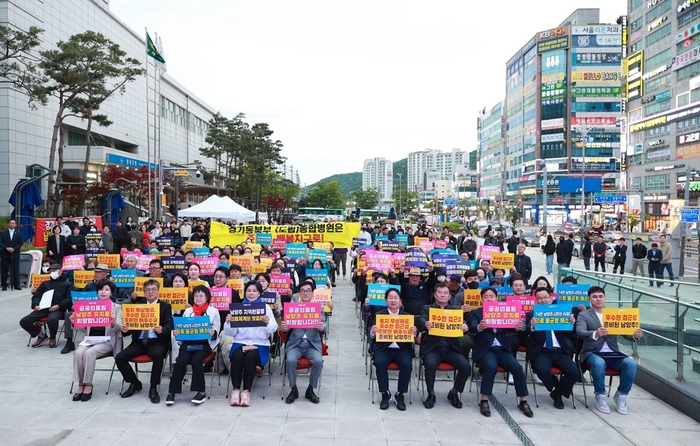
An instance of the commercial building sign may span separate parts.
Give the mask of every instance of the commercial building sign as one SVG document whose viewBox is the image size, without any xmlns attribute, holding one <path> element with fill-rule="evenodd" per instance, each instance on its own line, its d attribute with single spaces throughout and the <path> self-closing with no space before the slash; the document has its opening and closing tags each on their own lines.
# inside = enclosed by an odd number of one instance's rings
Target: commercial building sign
<svg viewBox="0 0 700 446">
<path fill-rule="evenodd" d="M 657 116 L 635 124 L 630 125 L 630 132 L 636 132 L 642 130 L 644 130 L 688 118 L 700 116 L 700 106 L 688 106 L 686 107 L 665 115 Z"/>
<path fill-rule="evenodd" d="M 564 118 L 554 118 L 556 119 L 542 120 L 541 123 L 541 130 L 546 130 L 562 128 L 564 127 Z"/>
<path fill-rule="evenodd" d="M 639 122 L 642 118 L 642 111 L 643 111 L 641 107 L 637 108 L 629 111 L 628 118 L 629 122 L 632 123 Z"/>
<path fill-rule="evenodd" d="M 626 73 L 627 83 L 627 101 L 637 98 L 643 94 L 643 50 L 641 50 L 633 54 L 627 59 L 627 69 Z"/>
<path fill-rule="evenodd" d="M 683 0 L 685 1 L 680 1 L 677 7 L 677 17 L 679 17 L 690 11 L 690 10 L 695 8 L 699 3 L 700 5 L 700 0 Z"/>
<path fill-rule="evenodd" d="M 678 135 L 677 136 L 677 145 L 682 145 L 700 142 L 700 132 L 694 132 L 690 133 Z"/>
<path fill-rule="evenodd" d="M 666 149 L 662 150 L 659 150 L 651 152 L 648 152 L 646 155 L 648 161 L 654 161 L 659 159 L 660 158 L 670 157 L 671 151 L 670 149 Z"/>
<path fill-rule="evenodd" d="M 601 126 L 614 126 L 616 123 L 616 117 L 572 117 L 570 121 L 570 126 L 578 125 Z"/>
<path fill-rule="evenodd" d="M 622 38 L 620 34 L 609 34 L 605 35 L 597 35 L 593 36 L 585 35 L 579 35 L 574 37 L 572 41 L 572 46 L 580 48 L 599 47 L 621 47 L 622 43 Z"/>
<path fill-rule="evenodd" d="M 677 34 L 673 43 L 677 44 L 683 41 L 692 37 L 700 32 L 700 22 L 685 29 Z"/>
<path fill-rule="evenodd" d="M 650 79 L 664 72 L 670 68 L 671 68 L 671 64 L 666 64 L 653 70 L 647 73 L 646 73 L 642 76 L 642 80 L 645 82 Z"/>
<path fill-rule="evenodd" d="M 664 23 L 668 18 L 667 16 L 663 16 L 656 19 L 650 23 L 649 22 L 647 31 L 651 31 Z"/>
<path fill-rule="evenodd" d="M 541 53 L 553 50 L 569 48 L 569 39 L 567 27 L 558 27 L 554 29 L 538 33 L 537 40 L 537 52 Z"/>
<path fill-rule="evenodd" d="M 700 46 L 692 49 L 673 58 L 672 66 L 674 71 L 684 67 L 700 59 Z"/>
<path fill-rule="evenodd" d="M 676 159 L 685 159 L 692 158 L 700 156 L 700 145 L 696 144 L 688 145 L 676 148 Z"/>
<path fill-rule="evenodd" d="M 618 25 L 588 25 L 584 26 L 571 26 L 571 35 L 587 35 L 610 34 L 620 34 L 622 30 L 622 26 Z"/>
<path fill-rule="evenodd" d="M 621 87 L 572 87 L 572 97 L 617 97 L 621 96 Z"/>
<path fill-rule="evenodd" d="M 642 103 L 649 103 L 655 101 L 659 101 L 663 100 L 670 99 L 672 95 L 670 89 L 656 94 L 653 94 L 642 97 Z"/>
<path fill-rule="evenodd" d="M 622 27 L 621 38 L 622 51 L 621 55 L 624 61 L 627 56 L 627 43 L 628 31 L 627 27 L 628 27 L 627 15 L 623 15 L 621 18 Z M 624 73 L 627 70 L 623 70 Z"/>
<path fill-rule="evenodd" d="M 616 71 L 597 71 L 593 72 L 583 71 L 576 71 L 571 73 L 572 81 L 575 82 L 585 82 L 608 83 L 620 83 L 620 73 Z"/>
<path fill-rule="evenodd" d="M 585 66 L 588 65 L 621 65 L 621 53 L 602 53 L 598 52 L 586 53 L 581 53 L 577 52 L 572 54 L 572 63 L 574 66 L 581 65 Z"/>
</svg>

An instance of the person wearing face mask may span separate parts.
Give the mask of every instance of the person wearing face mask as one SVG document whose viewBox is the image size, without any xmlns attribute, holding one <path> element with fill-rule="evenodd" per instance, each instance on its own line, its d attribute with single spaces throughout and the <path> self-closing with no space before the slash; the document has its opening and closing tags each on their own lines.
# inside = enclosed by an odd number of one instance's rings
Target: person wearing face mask
<svg viewBox="0 0 700 446">
<path fill-rule="evenodd" d="M 481 267 L 480 267 L 473 271 L 477 272 L 478 282 L 481 284 L 488 285 L 489 281 L 488 276 L 485 270 Z"/>
<path fill-rule="evenodd" d="M 31 337 L 39 337 L 32 345 L 34 349 L 49 341 L 49 347 L 53 348 L 57 347 L 56 337 L 59 321 L 65 317 L 65 312 L 72 307 L 71 292 L 73 288 L 73 284 L 61 275 L 61 264 L 51 264 L 49 268 L 50 280 L 43 282 L 32 295 L 31 307 L 33 311 L 28 315 L 21 319 L 19 323 L 22 328 L 29 333 Z M 42 299 L 43 295 L 50 291 L 54 291 L 49 308 L 41 308 L 40 304 Z M 49 337 L 41 331 L 40 325 L 36 325 L 42 317 L 47 317 L 46 325 L 49 327 Z"/>
<path fill-rule="evenodd" d="M 454 297 L 452 305 L 456 307 L 460 307 L 464 313 L 464 320 L 468 322 L 471 315 L 471 308 L 469 304 L 465 303 L 464 294 L 464 290 L 460 290 Z M 458 338 L 461 350 L 465 358 L 469 358 L 469 354 L 473 346 L 474 338 L 474 333 L 467 332 L 464 336 Z M 467 270 L 464 274 L 465 283 L 467 289 L 479 289 L 479 278 L 476 270 Z"/>
</svg>

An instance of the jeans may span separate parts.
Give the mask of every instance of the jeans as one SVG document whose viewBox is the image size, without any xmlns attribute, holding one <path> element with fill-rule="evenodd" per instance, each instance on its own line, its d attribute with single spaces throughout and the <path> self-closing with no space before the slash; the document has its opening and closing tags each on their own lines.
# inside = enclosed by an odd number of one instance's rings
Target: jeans
<svg viewBox="0 0 700 446">
<path fill-rule="evenodd" d="M 551 275 L 553 272 L 553 263 L 554 255 L 546 255 L 546 272 Z"/>
<path fill-rule="evenodd" d="M 661 263 L 662 273 L 662 275 L 664 270 L 666 270 L 668 272 L 669 278 L 672 282 L 674 279 L 673 269 L 672 266 L 672 262 L 668 262 L 670 263 Z"/>
<path fill-rule="evenodd" d="M 521 366 L 512 354 L 499 347 L 489 349 L 480 362 L 480 366 L 482 370 L 481 395 L 491 396 L 495 376 L 499 365 L 513 376 L 517 396 L 523 397 L 528 395 L 524 372 Z"/>
<path fill-rule="evenodd" d="M 595 354 L 591 354 L 586 359 L 586 363 L 589 364 L 591 377 L 593 381 L 595 394 L 598 395 L 605 395 L 605 369 L 608 368 L 621 371 L 619 385 L 616 394 L 625 396 L 629 393 L 635 378 L 637 365 L 635 361 L 628 357 L 622 358 L 609 358 L 605 359 Z"/>
</svg>

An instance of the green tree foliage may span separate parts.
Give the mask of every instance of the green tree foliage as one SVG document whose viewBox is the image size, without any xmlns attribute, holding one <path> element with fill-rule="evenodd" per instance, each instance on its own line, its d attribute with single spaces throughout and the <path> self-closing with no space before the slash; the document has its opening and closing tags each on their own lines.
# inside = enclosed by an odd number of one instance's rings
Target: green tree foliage
<svg viewBox="0 0 700 446">
<path fill-rule="evenodd" d="M 521 206 L 517 202 L 514 204 L 510 204 L 506 206 L 505 211 L 505 215 L 506 219 L 511 225 L 511 227 L 516 228 L 517 223 L 521 216 Z"/>
<path fill-rule="evenodd" d="M 377 188 L 370 188 L 366 190 L 358 190 L 351 193 L 352 199 L 356 202 L 356 206 L 362 209 L 372 209 L 378 206 L 378 201 Z"/>
<path fill-rule="evenodd" d="M 45 105 L 47 98 L 40 86 L 43 82 L 35 62 L 37 58 L 33 52 L 40 44 L 40 36 L 43 30 L 34 26 L 30 27 L 26 32 L 18 29 L 0 25 L 0 79 L 8 81 L 21 91 L 28 95 L 30 104 L 37 101 Z"/>
<path fill-rule="evenodd" d="M 340 190 L 340 184 L 336 181 L 332 181 L 327 183 L 316 183 L 316 186 L 308 191 L 300 200 L 299 205 L 301 207 L 311 207 L 334 208 L 344 208 L 346 200 Z"/>
<path fill-rule="evenodd" d="M 95 115 L 94 111 L 115 92 L 123 93 L 127 84 L 143 73 L 138 60 L 126 57 L 126 53 L 115 43 L 101 34 L 93 31 L 72 35 L 67 41 L 58 41 L 57 49 L 42 51 L 39 65 L 47 79 L 45 84 L 39 87 L 39 91 L 56 99 L 59 105 L 55 118 L 49 158 L 49 168 L 54 169 L 58 155 L 56 174 L 49 175 L 49 194 L 47 207 L 53 215 L 57 215 L 60 202 L 60 188 L 55 186 L 56 178 L 62 178 L 64 165 L 63 152 L 65 134 L 64 121 L 67 116 L 75 116 L 88 120 L 88 149 L 85 163 L 89 162 L 90 133 L 92 120 L 102 124 L 110 123 L 105 115 Z"/>
</svg>

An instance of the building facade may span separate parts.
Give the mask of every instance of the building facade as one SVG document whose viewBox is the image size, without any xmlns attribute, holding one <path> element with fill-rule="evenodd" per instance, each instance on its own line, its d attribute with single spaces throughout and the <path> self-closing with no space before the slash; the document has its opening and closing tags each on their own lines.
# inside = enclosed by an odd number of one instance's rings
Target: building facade
<svg viewBox="0 0 700 446">
<path fill-rule="evenodd" d="M 106 114 L 113 123 L 109 128 L 93 124 L 92 135 L 95 140 L 89 164 L 85 167 L 86 133 L 86 122 L 76 118 L 67 118 L 64 146 L 65 171 L 71 175 L 80 178 L 86 168 L 88 181 L 98 181 L 105 166 L 112 165 L 133 169 L 158 163 L 158 149 L 164 165 L 176 164 L 181 165 L 201 160 L 205 169 L 212 167 L 213 163 L 199 154 L 199 148 L 206 146 L 207 123 L 216 111 L 169 75 L 164 74 L 155 81 L 155 68 L 145 52 L 145 36 L 132 30 L 109 10 L 108 2 L 101 0 L 64 0 L 47 2 L 38 0 L 28 0 L 21 2 L 0 2 L 0 14 L 4 19 L 3 25 L 26 30 L 32 25 L 44 29 L 40 50 L 53 49 L 58 41 L 88 30 L 98 31 L 120 46 L 130 57 L 138 59 L 144 68 L 148 66 L 148 76 L 142 76 L 127 85 L 124 95 L 115 94 L 101 106 L 100 112 Z M 12 208 L 6 201 L 18 180 L 28 174 L 35 177 L 42 173 L 39 168 L 27 173 L 27 167 L 35 163 L 48 167 L 53 126 L 58 108 L 55 98 L 36 110 L 29 108 L 26 95 L 3 83 L 0 87 L 0 186 L 0 214 L 9 214 Z M 201 183 L 202 179 L 192 175 L 188 182 Z M 47 185 L 45 181 L 39 188 L 46 197 Z"/>
<path fill-rule="evenodd" d="M 373 188 L 377 190 L 379 196 L 379 200 L 382 204 L 391 202 L 393 193 L 393 162 L 384 158 L 369 159 L 364 161 L 362 175 L 362 190 L 367 190 Z"/>
<path fill-rule="evenodd" d="M 407 188 L 419 192 L 422 190 L 430 190 L 433 180 L 438 179 L 450 179 L 456 168 L 468 160 L 468 154 L 458 149 L 454 149 L 450 152 L 445 152 L 429 149 L 423 151 L 413 152 L 408 154 L 407 175 Z"/>
<path fill-rule="evenodd" d="M 478 187 L 478 199 L 489 201 L 502 200 L 505 195 L 504 185 L 505 181 L 504 175 L 506 171 L 504 167 L 504 145 L 506 130 L 505 117 L 503 113 L 503 101 L 499 102 L 489 109 L 484 108 L 477 119 L 477 129 L 479 141 L 478 158 L 479 172 Z"/>
</svg>

